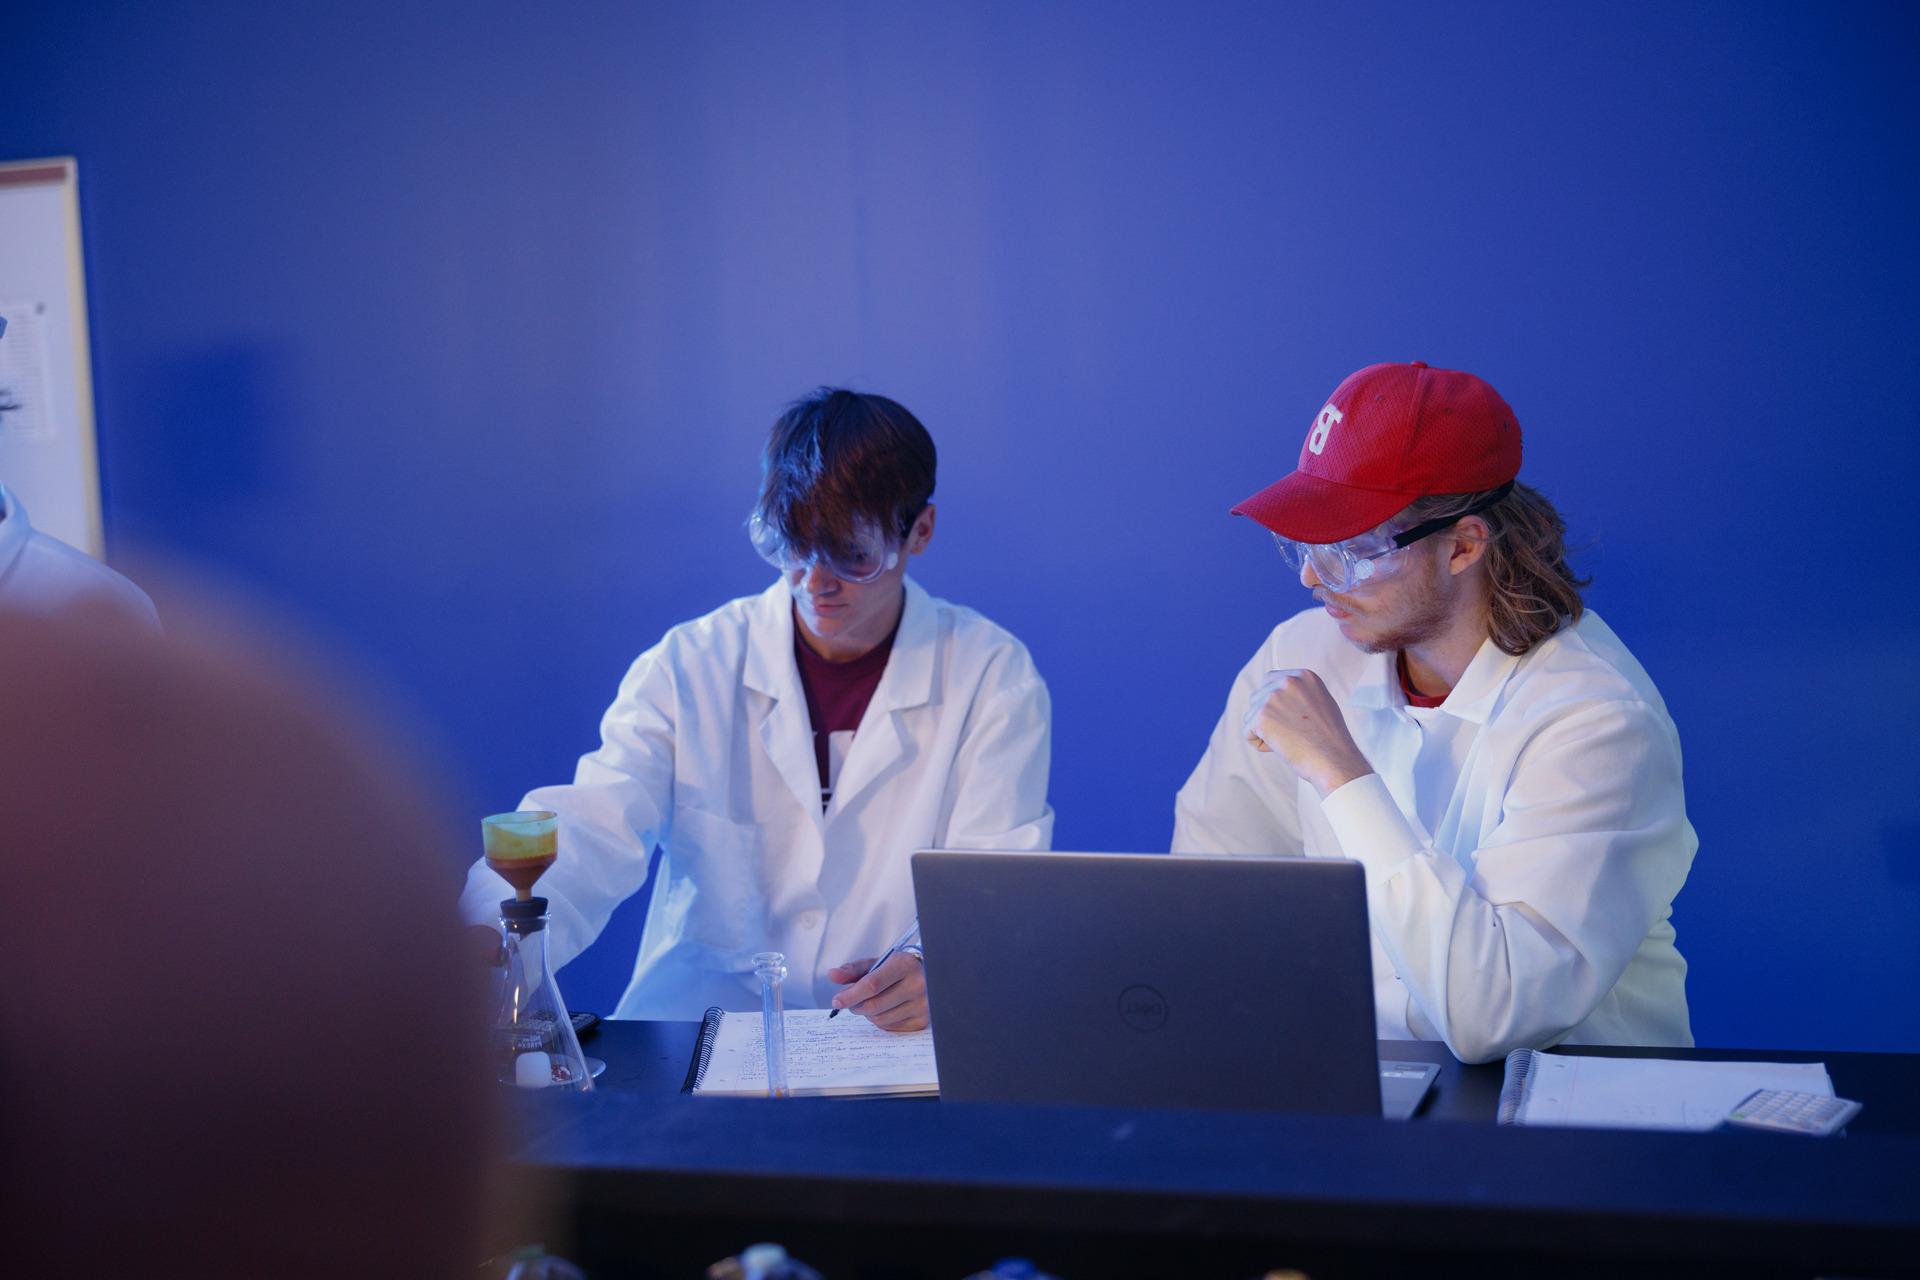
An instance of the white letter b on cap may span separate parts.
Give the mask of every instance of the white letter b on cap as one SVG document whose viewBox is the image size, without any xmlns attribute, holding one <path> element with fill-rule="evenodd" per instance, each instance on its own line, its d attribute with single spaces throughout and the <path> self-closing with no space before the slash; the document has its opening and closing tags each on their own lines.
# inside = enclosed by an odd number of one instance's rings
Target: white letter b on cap
<svg viewBox="0 0 1920 1280">
<path fill-rule="evenodd" d="M 1307 443 L 1308 450 L 1315 455 L 1321 455 L 1333 427 L 1343 421 L 1343 414 L 1329 403 L 1320 411 Z"/>
</svg>

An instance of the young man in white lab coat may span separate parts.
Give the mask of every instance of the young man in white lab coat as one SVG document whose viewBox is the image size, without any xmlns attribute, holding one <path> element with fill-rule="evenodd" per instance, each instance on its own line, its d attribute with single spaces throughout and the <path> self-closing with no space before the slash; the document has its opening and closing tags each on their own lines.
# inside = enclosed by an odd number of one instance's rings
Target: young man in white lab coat
<svg viewBox="0 0 1920 1280">
<path fill-rule="evenodd" d="M 140 587 L 88 554 L 34 528 L 21 501 L 0 485 L 0 610 L 30 614 L 44 618 L 81 617 L 134 634 L 157 636 L 162 632 L 153 602 Z"/>
<path fill-rule="evenodd" d="M 161 632 L 157 614 L 149 596 L 129 580 L 83 552 L 33 528 L 18 498 L 0 485 L 0 610 L 51 618 L 74 615 L 112 627 L 125 627 L 130 633 L 156 636 Z M 20 408 L 6 387 L 0 387 L 0 431 L 5 431 L 7 414 Z M 7 327 L 6 317 L 0 315 L 0 339 L 4 339 Z"/>
<path fill-rule="evenodd" d="M 561 966 L 595 940 L 617 904 L 641 888 L 655 844 L 664 851 L 632 977 L 615 1017 L 696 1020 L 707 1007 L 758 1008 L 755 952 L 785 953 L 789 1007 L 841 1006 L 891 1030 L 928 1025 L 922 958 L 912 946 L 867 970 L 916 917 L 908 859 L 920 847 L 1046 849 L 1054 817 L 1047 803 L 1051 713 L 1047 690 L 1022 643 L 975 612 L 930 596 L 905 573 L 934 536 L 935 445 L 908 410 L 884 397 L 826 388 L 792 406 L 773 426 L 749 539 L 781 576 L 763 592 L 676 627 L 632 665 L 601 725 L 602 745 L 580 760 L 573 784 L 533 790 L 521 806 L 560 814 L 559 859 L 538 885 L 550 904 L 550 960 Z M 460 905 L 470 923 L 490 922 L 508 888 L 499 877 L 476 862 Z"/>
<path fill-rule="evenodd" d="M 1691 1045 L 1682 960 L 1668 916 L 1698 844 L 1685 815 L 1678 734 L 1647 672 L 1583 601 L 1563 554 L 1564 523 L 1546 498 L 1518 481 L 1521 430 L 1506 402 L 1477 376 L 1415 364 L 1369 366 L 1343 381 L 1312 421 L 1295 471 L 1233 508 L 1267 527 L 1319 606 L 1281 623 L 1238 676 L 1203 757 L 1176 799 L 1175 851 L 1349 857 L 1366 868 L 1378 1035 L 1441 1040 L 1470 1063 L 1556 1042 Z"/>
</svg>

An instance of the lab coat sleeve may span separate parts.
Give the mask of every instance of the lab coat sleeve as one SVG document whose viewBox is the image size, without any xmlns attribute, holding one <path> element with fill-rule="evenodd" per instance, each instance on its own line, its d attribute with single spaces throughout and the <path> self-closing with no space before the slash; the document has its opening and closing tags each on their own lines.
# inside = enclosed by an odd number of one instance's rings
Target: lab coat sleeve
<svg viewBox="0 0 1920 1280">
<path fill-rule="evenodd" d="M 1055 814 L 1047 802 L 1050 768 L 1051 711 L 1048 690 L 1036 673 L 987 696 L 972 708 L 949 775 L 950 803 L 942 846 L 955 849 L 1045 850 L 1050 847 Z"/>
<path fill-rule="evenodd" d="M 1569 711 L 1538 731 L 1516 757 L 1497 824 L 1471 858 L 1472 871 L 1452 856 L 1424 845 L 1377 773 L 1353 780 L 1327 796 L 1322 809 L 1344 852 L 1365 866 L 1372 928 L 1413 999 L 1462 1062 L 1490 1062 L 1519 1047 L 1542 1047 L 1556 1042 L 1590 1015 L 1613 988 L 1646 935 L 1682 886 L 1697 843 L 1685 817 L 1678 744 L 1645 704 L 1625 701 L 1586 705 Z"/>
<path fill-rule="evenodd" d="M 1244 721 L 1259 674 L 1266 670 L 1264 658 L 1258 654 L 1237 676 L 1202 758 L 1176 797 L 1172 852 L 1257 855 L 1298 854 L 1305 851 L 1298 810 L 1298 788 L 1290 779 L 1276 783 L 1269 770 L 1259 769 L 1256 750 L 1245 741 Z"/>
<path fill-rule="evenodd" d="M 601 723 L 601 746 L 579 760 L 574 782 L 529 791 L 520 808 L 554 810 L 560 817 L 558 858 L 535 890 L 549 900 L 549 958 L 556 969 L 581 953 L 602 931 L 617 906 L 644 885 L 653 848 L 664 837 L 671 810 L 675 752 L 673 674 L 662 644 L 635 660 Z M 460 906 L 463 919 L 477 923 L 495 921 L 498 901 L 513 891 L 480 860 L 471 868 Z"/>
</svg>

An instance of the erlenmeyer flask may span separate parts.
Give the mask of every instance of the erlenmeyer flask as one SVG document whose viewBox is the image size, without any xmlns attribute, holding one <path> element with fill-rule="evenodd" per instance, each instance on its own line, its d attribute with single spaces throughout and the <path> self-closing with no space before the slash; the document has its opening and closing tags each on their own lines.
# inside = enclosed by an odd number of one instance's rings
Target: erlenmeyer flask
<svg viewBox="0 0 1920 1280">
<path fill-rule="evenodd" d="M 492 1031 L 492 1047 L 497 1078 L 503 1083 L 526 1088 L 559 1088 L 584 1091 L 593 1088 L 589 1068 L 547 960 L 547 899 L 533 896 L 526 900 L 506 899 L 500 903 L 505 959 Z"/>
</svg>

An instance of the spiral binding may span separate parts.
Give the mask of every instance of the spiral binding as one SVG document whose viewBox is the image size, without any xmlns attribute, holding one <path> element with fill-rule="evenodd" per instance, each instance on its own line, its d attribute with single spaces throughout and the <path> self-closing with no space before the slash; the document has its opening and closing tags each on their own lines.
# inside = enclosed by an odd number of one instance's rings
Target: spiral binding
<svg viewBox="0 0 1920 1280">
<path fill-rule="evenodd" d="M 725 1015 L 719 1007 L 709 1007 L 703 1017 L 694 1054 L 682 1089 L 682 1093 L 693 1093 L 703 1081 L 709 1067 L 721 1021 Z"/>
<path fill-rule="evenodd" d="M 1519 1122 L 1519 1112 L 1525 1100 L 1529 1080 L 1534 1067 L 1536 1051 L 1530 1048 L 1520 1048 L 1511 1052 L 1505 1059 L 1505 1077 L 1499 1100 L 1497 1120 L 1500 1125 L 1511 1125 Z"/>
</svg>

